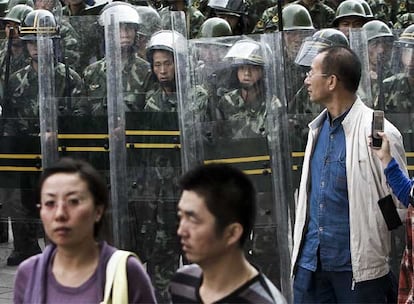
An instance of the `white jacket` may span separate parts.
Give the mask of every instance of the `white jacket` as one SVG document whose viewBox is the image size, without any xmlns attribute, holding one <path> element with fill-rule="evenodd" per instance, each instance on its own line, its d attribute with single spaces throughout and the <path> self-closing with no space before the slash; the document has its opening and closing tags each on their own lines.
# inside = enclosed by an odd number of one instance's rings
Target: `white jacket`
<svg viewBox="0 0 414 304">
<path fill-rule="evenodd" d="M 357 282 L 378 278 L 385 275 L 389 272 L 390 234 L 378 205 L 378 200 L 391 192 L 387 186 L 386 180 L 380 160 L 372 153 L 368 140 L 371 133 L 371 126 L 373 110 L 367 107 L 358 97 L 342 123 L 345 135 L 346 149 L 346 169 L 349 204 L 350 228 L 350 244 L 353 279 Z M 294 230 L 294 241 L 292 259 L 292 276 L 295 272 L 296 265 L 306 231 L 308 216 L 308 202 L 310 167 L 310 158 L 315 145 L 320 128 L 326 116 L 326 108 L 318 117 L 309 124 L 309 134 L 304 159 L 297 206 Z M 406 160 L 401 133 L 386 119 L 384 128 L 391 145 L 391 153 L 402 168 L 406 169 Z"/>
</svg>

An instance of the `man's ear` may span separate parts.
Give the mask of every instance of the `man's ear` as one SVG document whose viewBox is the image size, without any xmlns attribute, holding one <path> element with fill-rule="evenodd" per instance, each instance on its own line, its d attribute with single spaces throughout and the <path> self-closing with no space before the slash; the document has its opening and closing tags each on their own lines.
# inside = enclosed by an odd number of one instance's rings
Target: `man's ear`
<svg viewBox="0 0 414 304">
<path fill-rule="evenodd" d="M 330 91 L 333 91 L 338 85 L 338 77 L 335 75 L 333 74 L 329 76 L 329 82 L 328 87 Z"/>
<path fill-rule="evenodd" d="M 229 245 L 237 244 L 239 241 L 243 233 L 243 228 L 241 224 L 236 222 L 237 223 L 232 223 L 227 226 L 225 230 L 225 235 L 228 246 Z"/>
</svg>

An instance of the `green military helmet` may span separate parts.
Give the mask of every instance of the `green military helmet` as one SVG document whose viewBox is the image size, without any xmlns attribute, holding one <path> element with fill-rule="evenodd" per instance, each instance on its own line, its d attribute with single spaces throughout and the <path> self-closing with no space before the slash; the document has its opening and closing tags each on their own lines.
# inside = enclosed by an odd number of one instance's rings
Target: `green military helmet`
<svg viewBox="0 0 414 304">
<path fill-rule="evenodd" d="M 137 27 L 142 23 L 139 15 L 135 7 L 129 3 L 118 1 L 114 1 L 104 6 L 101 12 L 98 20 L 100 25 L 103 26 L 110 21 L 111 16 L 114 16 L 120 23 L 124 23 L 133 24 Z"/>
<path fill-rule="evenodd" d="M 384 22 L 377 20 L 372 20 L 363 25 L 362 29 L 365 31 L 368 42 L 369 41 L 376 38 L 385 37 L 393 37 L 392 31 L 391 30 Z"/>
<path fill-rule="evenodd" d="M 305 38 L 297 55 L 295 59 L 295 63 L 299 65 L 304 66 L 310 67 L 313 59 L 323 49 L 330 46 L 349 46 L 349 42 L 346 36 L 341 31 L 331 28 L 323 29 L 316 32 L 311 37 Z"/>
<path fill-rule="evenodd" d="M 208 5 L 208 7 L 214 9 L 222 14 L 232 15 L 235 16 L 239 17 L 247 14 L 247 7 L 245 1 L 245 0 L 209 0 Z"/>
<path fill-rule="evenodd" d="M 21 24 L 19 29 L 20 33 L 20 38 L 23 40 L 36 40 L 38 35 L 46 35 L 50 38 L 60 38 L 59 33 L 59 28 L 56 22 L 54 15 L 50 11 L 42 9 L 37 9 L 27 14 L 25 18 Z"/>
<path fill-rule="evenodd" d="M 359 1 L 362 5 L 364 9 L 365 14 L 367 19 L 371 20 L 375 18 L 373 14 L 373 12 L 370 6 L 367 1 L 363 0 L 359 0 Z"/>
<path fill-rule="evenodd" d="M 161 18 L 158 12 L 153 8 L 149 6 L 134 6 L 137 11 L 142 23 L 140 25 L 138 29 L 138 33 L 145 36 L 150 36 L 156 32 L 160 31 L 162 28 L 161 22 Z"/>
<path fill-rule="evenodd" d="M 153 61 L 152 55 L 155 50 L 162 50 L 171 52 L 175 54 L 183 54 L 186 46 L 187 45 L 187 41 L 184 36 L 180 33 L 176 31 L 172 30 L 162 30 L 155 33 L 151 36 L 150 40 L 147 45 L 146 55 L 149 62 Z"/>
<path fill-rule="evenodd" d="M 307 9 L 303 6 L 299 4 L 289 4 L 283 8 L 282 13 L 283 26 L 283 30 L 310 30 L 314 29 L 314 28 L 310 14 Z"/>
<path fill-rule="evenodd" d="M 12 22 L 16 23 L 20 25 L 27 15 L 29 13 L 33 11 L 33 8 L 27 5 L 23 4 L 19 4 L 15 6 L 6 14 L 6 16 L 5 17 L 0 19 L 1 22 L 4 23 L 8 22 Z"/>
<path fill-rule="evenodd" d="M 338 7 L 336 11 L 335 18 L 333 21 L 333 27 L 337 27 L 339 23 L 339 20 L 345 17 L 353 16 L 362 18 L 366 19 L 367 17 L 363 6 L 360 1 L 361 0 L 346 0 L 342 2 L 341 2 Z"/>
<path fill-rule="evenodd" d="M 262 48 L 259 42 L 249 39 L 243 39 L 234 43 L 225 56 L 224 59 L 230 61 L 233 66 L 244 65 L 246 64 L 251 65 L 264 66 L 264 56 Z"/>
<path fill-rule="evenodd" d="M 200 28 L 199 34 L 199 38 L 209 38 L 214 37 L 231 36 L 232 34 L 232 30 L 228 22 L 225 20 L 221 18 L 216 17 L 212 17 L 203 22 L 203 23 Z"/>
<path fill-rule="evenodd" d="M 34 8 L 34 1 L 32 0 L 9 0 L 8 2 L 7 9 L 5 11 L 6 14 L 15 6 L 19 4 L 24 4 L 29 6 L 33 8 Z"/>
</svg>

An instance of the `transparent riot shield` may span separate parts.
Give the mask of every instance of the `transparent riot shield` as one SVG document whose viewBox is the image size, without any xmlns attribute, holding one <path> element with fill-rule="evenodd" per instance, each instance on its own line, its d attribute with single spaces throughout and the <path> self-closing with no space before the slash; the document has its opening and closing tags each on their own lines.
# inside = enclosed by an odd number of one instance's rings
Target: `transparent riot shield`
<svg viewBox="0 0 414 304">
<path fill-rule="evenodd" d="M 291 221 L 284 217 L 289 213 L 286 208 L 277 206 L 282 195 L 276 192 L 280 189 L 279 183 L 276 191 L 274 180 L 284 181 L 286 174 L 274 175 L 273 168 L 281 169 L 273 162 L 280 158 L 274 158 L 273 152 L 270 148 L 270 142 L 274 140 L 279 141 L 280 137 L 276 136 L 277 132 L 283 132 L 274 116 L 288 118 L 282 115 L 281 102 L 277 95 L 279 91 L 275 88 L 275 69 L 274 61 L 268 59 L 278 56 L 270 50 L 274 50 L 273 40 L 267 41 L 259 36 L 243 37 L 236 36 L 225 38 L 205 38 L 189 41 L 190 75 L 191 90 L 182 96 L 192 97 L 181 101 L 180 116 L 184 126 L 182 142 L 183 156 L 191 159 L 191 165 L 215 162 L 225 162 L 241 169 L 250 176 L 258 192 L 258 212 L 256 222 L 250 238 L 245 246 L 245 253 L 249 260 L 260 268 L 277 286 L 290 289 L 289 276 L 281 275 L 289 272 L 289 257 L 288 233 L 284 234 L 282 244 L 277 230 L 287 232 L 287 227 L 278 227 Z M 273 122 L 272 134 L 269 129 L 268 118 Z M 283 224 L 278 222 L 279 216 L 284 218 Z M 287 143 L 284 151 L 288 152 Z M 283 211 L 277 214 L 280 207 Z M 271 145 L 278 146 L 280 142 Z"/>
<path fill-rule="evenodd" d="M 42 34 L 37 36 L 38 63 L 39 109 L 40 131 L 42 159 L 42 167 L 46 168 L 53 164 L 58 158 L 57 125 L 57 104 L 55 100 L 55 67 L 54 44 L 53 40 L 49 36 Z M 41 24 L 45 27 L 50 27 L 50 24 Z"/>
<path fill-rule="evenodd" d="M 147 42 L 146 57 L 148 62 L 137 56 L 137 50 L 143 47 L 137 39 L 131 49 L 127 48 L 125 39 L 118 34 L 127 26 L 119 14 L 105 26 L 107 96 L 108 104 L 108 130 L 109 134 L 112 202 L 113 215 L 113 227 L 118 220 L 119 230 L 114 229 L 114 237 L 123 241 L 123 246 L 137 253 L 146 266 L 155 288 L 157 297 L 160 302 L 168 302 L 168 284 L 179 265 L 180 252 L 176 235 L 176 206 L 179 194 L 177 184 L 177 180 L 181 173 L 180 140 L 176 86 L 175 58 L 184 56 L 180 49 L 186 49 L 186 39 L 181 33 L 185 33 L 185 27 L 172 31 L 155 32 Z M 184 16 L 177 13 L 170 18 L 178 24 L 186 24 L 178 20 Z M 115 204 L 115 193 L 119 193 L 118 204 Z M 155 72 L 163 69 L 162 75 Z M 112 181 L 117 178 L 117 185 Z M 140 31 L 139 23 L 136 31 Z"/>
<path fill-rule="evenodd" d="M 121 58 L 120 26 L 118 16 L 114 14 L 109 13 L 100 16 L 104 18 L 105 34 L 105 41 L 107 76 L 111 74 L 111 77 L 107 77 L 107 93 L 108 115 L 108 129 L 109 133 L 110 161 L 111 198 L 112 210 L 112 219 L 114 243 L 124 249 L 127 245 L 126 239 L 129 234 L 129 226 L 121 224 L 128 219 L 128 211 L 126 185 L 126 157 L 125 124 L 125 112 L 123 99 Z"/>
<path fill-rule="evenodd" d="M 280 33 L 283 45 L 282 52 L 283 56 L 278 57 L 284 68 L 281 70 L 282 74 L 277 78 L 283 78 L 284 90 L 285 94 L 280 94 L 277 96 L 286 96 L 288 119 L 289 145 L 292 155 L 293 173 L 292 171 L 293 185 L 294 189 L 298 189 L 301 175 L 301 167 L 303 159 L 303 152 L 306 145 L 308 129 L 308 123 L 322 111 L 320 105 L 310 102 L 308 95 L 307 89 L 304 82 L 309 67 L 297 64 L 295 60 L 304 41 L 310 41 L 315 30 L 291 30 Z"/>
<path fill-rule="evenodd" d="M 312 36 L 315 30 L 290 30 L 282 32 L 284 49 L 284 67 L 285 89 L 287 101 L 288 113 L 291 114 L 298 114 L 318 112 L 319 108 L 314 109 L 314 106 L 308 102 L 306 87 L 303 82 L 306 76 L 305 74 L 308 70 L 308 68 L 295 63 L 295 59 L 298 53 L 302 43 L 305 39 Z"/>
<path fill-rule="evenodd" d="M 291 158 L 292 146 L 290 145 L 291 131 L 291 121 L 289 115 L 289 104 L 286 91 L 289 86 L 285 83 L 291 80 L 283 76 L 286 69 L 286 63 L 282 60 L 293 61 L 296 56 L 275 56 L 274 54 L 282 54 L 285 49 L 286 37 L 284 32 L 279 32 L 274 34 L 261 36 L 261 44 L 270 46 L 273 52 L 266 52 L 265 62 L 270 63 L 266 70 L 267 104 L 268 113 L 267 119 L 268 145 L 271 157 L 273 201 L 273 207 L 275 211 L 273 217 L 277 227 L 277 241 L 280 264 L 280 287 L 288 301 L 292 301 L 293 297 L 291 289 L 291 263 L 290 263 L 292 244 L 292 229 L 294 222 L 295 209 L 294 196 L 294 190 L 297 186 L 293 184 L 292 163 Z M 278 99 L 278 103 L 273 102 L 276 97 Z M 312 34 L 306 31 L 305 35 Z M 300 78 L 300 74 L 295 76 Z M 301 86 L 298 90 L 303 90 Z M 302 38 L 303 34 L 298 36 Z"/>
<path fill-rule="evenodd" d="M 41 251 L 39 240 L 42 234 L 40 229 L 38 213 L 34 192 L 42 166 L 39 112 L 39 98 L 38 73 L 27 62 L 27 54 L 24 58 L 16 56 L 13 49 L 6 46 L 11 45 L 25 52 L 26 45 L 17 38 L 2 42 L 1 59 L 2 64 L 1 71 L 2 88 L 1 111 L 1 126 L 0 153 L 1 157 L 0 174 L 1 181 L 0 192 L 0 229 L 1 241 L 7 244 L 0 251 L 0 257 L 7 265 L 14 266 L 19 264 L 25 259 Z M 7 277 L 2 272 L 1 277 Z M 32 45 L 37 45 L 35 40 Z M 29 81 L 21 81 L 25 78 Z"/>
<path fill-rule="evenodd" d="M 350 47 L 358 56 L 361 62 L 362 69 L 361 74 L 361 78 L 357 93 L 363 102 L 367 105 L 371 107 L 373 106 L 374 102 L 371 91 L 371 80 L 368 67 L 369 67 L 368 44 L 366 34 L 363 29 L 351 29 L 349 33 L 349 39 Z"/>
</svg>

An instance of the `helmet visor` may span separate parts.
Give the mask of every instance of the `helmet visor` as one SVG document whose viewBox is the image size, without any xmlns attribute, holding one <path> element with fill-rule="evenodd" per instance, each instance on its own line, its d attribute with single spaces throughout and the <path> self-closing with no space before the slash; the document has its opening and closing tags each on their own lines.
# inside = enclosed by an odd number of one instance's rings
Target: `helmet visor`
<svg viewBox="0 0 414 304">
<path fill-rule="evenodd" d="M 316 40 L 311 37 L 309 37 L 304 40 L 295 59 L 295 63 L 299 65 L 304 66 L 310 67 L 313 60 L 320 51 L 325 48 L 329 46 L 330 44 L 326 42 L 320 40 Z"/>
</svg>

